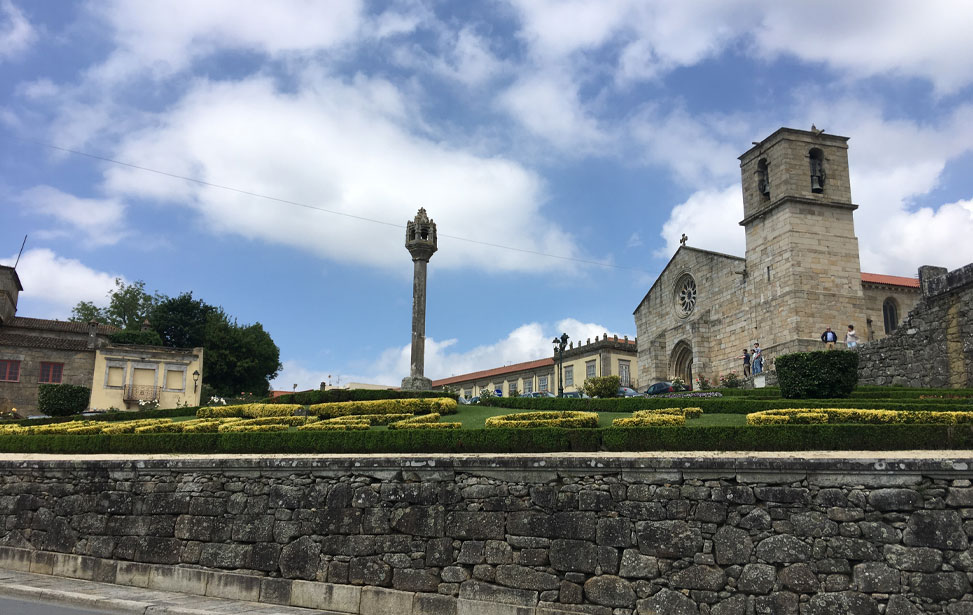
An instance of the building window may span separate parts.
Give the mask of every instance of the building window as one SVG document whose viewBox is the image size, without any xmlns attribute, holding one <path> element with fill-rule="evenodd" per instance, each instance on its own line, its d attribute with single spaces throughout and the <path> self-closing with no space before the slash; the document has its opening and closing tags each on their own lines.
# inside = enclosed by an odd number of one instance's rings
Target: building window
<svg viewBox="0 0 973 615">
<path fill-rule="evenodd" d="M 585 367 L 586 369 L 586 378 L 594 378 L 596 375 L 596 360 L 586 361 Z"/>
<path fill-rule="evenodd" d="M 824 166 L 824 156 L 822 150 L 813 147 L 808 153 L 810 169 L 811 189 L 812 193 L 823 193 L 826 177 Z"/>
<path fill-rule="evenodd" d="M 529 394 L 533 392 L 533 378 L 524 378 L 523 383 L 524 387 L 524 393 Z"/>
<path fill-rule="evenodd" d="M 674 300 L 676 311 L 680 317 L 686 317 L 693 313 L 697 302 L 697 288 L 695 280 L 691 275 L 687 273 L 680 277 L 675 286 L 674 291 Z"/>
<path fill-rule="evenodd" d="M 766 159 L 762 159 L 758 161 L 756 177 L 757 177 L 757 185 L 758 193 L 769 200 L 770 194 L 770 187 L 768 163 Z"/>
<path fill-rule="evenodd" d="M 14 360 L 0 360 L 0 381 L 19 382 L 20 368 L 20 361 Z"/>
<path fill-rule="evenodd" d="M 165 383 L 165 389 L 177 391 L 185 391 L 185 369 L 176 369 L 170 368 L 166 370 Z"/>
<path fill-rule="evenodd" d="M 890 334 L 898 327 L 898 312 L 895 300 L 890 297 L 885 300 L 883 304 L 883 312 L 885 333 Z"/>
<path fill-rule="evenodd" d="M 62 380 L 63 368 L 63 363 L 40 362 L 40 369 L 39 382 L 41 383 L 60 384 Z"/>
<path fill-rule="evenodd" d="M 120 366 L 109 366 L 107 370 L 106 382 L 105 387 L 122 387 L 124 383 L 125 368 Z"/>
<path fill-rule="evenodd" d="M 472 390 L 470 389 L 465 389 L 464 392 L 463 396 L 468 399 L 472 397 Z"/>
<path fill-rule="evenodd" d="M 621 386 L 627 387 L 631 386 L 630 373 L 630 361 L 624 360 L 619 360 L 619 374 L 620 382 Z"/>
<path fill-rule="evenodd" d="M 566 386 L 574 386 L 573 369 L 573 365 L 570 365 L 563 368 L 564 384 Z"/>
<path fill-rule="evenodd" d="M 545 376 L 539 376 L 538 380 L 539 382 L 539 392 L 548 392 L 548 376 L 544 375 Z"/>
<path fill-rule="evenodd" d="M 508 396 L 516 396 L 518 388 L 517 387 L 517 380 L 513 380 L 508 382 Z"/>
</svg>

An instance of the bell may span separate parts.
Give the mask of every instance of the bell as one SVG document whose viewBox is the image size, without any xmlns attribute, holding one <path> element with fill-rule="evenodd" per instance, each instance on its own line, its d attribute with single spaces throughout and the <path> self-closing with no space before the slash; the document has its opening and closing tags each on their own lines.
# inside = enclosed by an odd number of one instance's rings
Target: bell
<svg viewBox="0 0 973 615">
<path fill-rule="evenodd" d="M 811 191 L 814 193 L 823 193 L 823 187 L 820 176 L 812 175 L 811 178 Z"/>
</svg>

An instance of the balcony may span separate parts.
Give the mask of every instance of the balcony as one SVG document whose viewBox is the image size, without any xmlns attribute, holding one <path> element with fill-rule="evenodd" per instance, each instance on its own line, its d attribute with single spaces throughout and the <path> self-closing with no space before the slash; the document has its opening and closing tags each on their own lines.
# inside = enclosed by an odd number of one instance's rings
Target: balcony
<svg viewBox="0 0 973 615">
<path fill-rule="evenodd" d="M 136 402 L 140 400 L 144 400 L 149 401 L 154 400 L 158 400 L 161 391 L 161 387 L 150 385 L 138 385 L 130 384 L 124 386 L 123 393 L 123 400 L 126 402 Z"/>
</svg>

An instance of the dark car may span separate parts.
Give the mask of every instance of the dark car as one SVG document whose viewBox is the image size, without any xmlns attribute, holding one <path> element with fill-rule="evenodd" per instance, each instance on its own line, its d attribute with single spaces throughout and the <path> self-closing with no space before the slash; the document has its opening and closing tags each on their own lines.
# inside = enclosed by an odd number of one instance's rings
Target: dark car
<svg viewBox="0 0 973 615">
<path fill-rule="evenodd" d="M 642 395 L 635 390 L 629 387 L 623 387 L 619 387 L 618 391 L 617 396 L 622 397 L 639 397 Z"/>
<path fill-rule="evenodd" d="M 645 392 L 646 395 L 654 395 L 674 392 L 674 389 L 672 383 L 663 381 L 654 384 L 648 387 Z"/>
</svg>

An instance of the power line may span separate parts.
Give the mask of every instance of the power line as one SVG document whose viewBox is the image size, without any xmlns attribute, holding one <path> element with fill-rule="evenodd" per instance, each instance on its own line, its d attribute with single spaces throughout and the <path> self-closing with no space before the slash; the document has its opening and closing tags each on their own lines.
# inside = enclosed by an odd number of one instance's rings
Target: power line
<svg viewBox="0 0 973 615">
<path fill-rule="evenodd" d="M 24 141 L 47 148 L 163 176 L 270 201 L 372 223 L 404 229 L 404 225 L 339 211 L 220 184 L 123 161 L 41 141 L 17 137 Z M 451 239 L 498 249 L 507 250 L 544 257 L 603 267 L 649 274 L 651 273 L 642 269 L 585 259 L 548 253 L 442 233 L 438 233 L 439 237 Z"/>
</svg>

